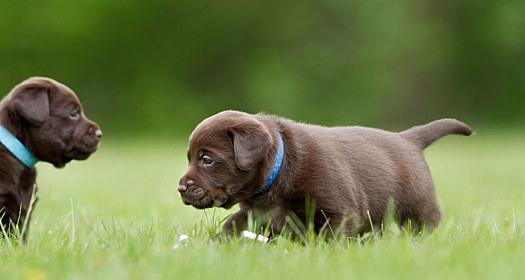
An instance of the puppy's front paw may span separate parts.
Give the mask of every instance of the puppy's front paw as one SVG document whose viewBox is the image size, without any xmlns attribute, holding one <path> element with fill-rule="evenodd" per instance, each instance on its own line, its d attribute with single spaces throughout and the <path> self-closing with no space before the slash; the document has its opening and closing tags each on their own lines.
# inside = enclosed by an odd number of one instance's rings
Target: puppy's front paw
<svg viewBox="0 0 525 280">
<path fill-rule="evenodd" d="M 240 236 L 241 232 L 246 229 L 247 223 L 247 214 L 241 210 L 241 211 L 238 212 L 232 215 L 224 224 L 222 230 L 222 234 L 229 238 L 236 236 Z"/>
</svg>

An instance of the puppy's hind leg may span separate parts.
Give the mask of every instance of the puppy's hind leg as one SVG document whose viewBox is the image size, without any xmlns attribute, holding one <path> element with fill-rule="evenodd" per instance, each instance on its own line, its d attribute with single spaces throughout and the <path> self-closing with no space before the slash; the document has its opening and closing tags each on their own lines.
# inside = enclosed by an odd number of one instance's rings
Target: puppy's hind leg
<svg viewBox="0 0 525 280">
<path fill-rule="evenodd" d="M 418 214 L 418 222 L 419 230 L 431 231 L 438 226 L 441 219 L 441 211 L 435 197 L 433 197 L 430 199 L 424 205 L 420 206 L 422 207 Z"/>
<path fill-rule="evenodd" d="M 409 205 L 401 211 L 399 220 L 400 226 L 410 230 L 410 231 L 418 233 L 424 230 L 429 232 L 438 226 L 441 219 L 441 211 L 439 206 L 434 192 L 426 193 L 426 196 L 417 198 L 417 200 L 411 201 Z"/>
</svg>

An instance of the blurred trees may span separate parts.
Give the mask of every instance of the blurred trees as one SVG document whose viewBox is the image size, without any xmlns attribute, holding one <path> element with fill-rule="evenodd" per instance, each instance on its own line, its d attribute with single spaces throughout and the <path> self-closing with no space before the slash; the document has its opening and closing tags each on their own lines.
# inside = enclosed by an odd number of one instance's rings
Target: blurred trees
<svg viewBox="0 0 525 280">
<path fill-rule="evenodd" d="M 388 128 L 399 127 L 445 116 L 455 116 L 478 124 L 519 123 L 525 119 L 525 111 L 521 107 L 525 99 L 525 1 L 516 0 L 502 1 L 340 1 L 269 0 L 265 1 L 140 1 L 136 0 L 46 1 L 0 1 L 0 90 L 5 93 L 20 80 L 33 75 L 50 76 L 65 83 L 77 91 L 91 117 L 99 122 L 108 133 L 167 133 L 185 136 L 202 118 L 224 109 L 238 109 L 252 112 L 265 111 L 299 120 L 330 125 L 354 124 L 375 125 Z"/>
</svg>

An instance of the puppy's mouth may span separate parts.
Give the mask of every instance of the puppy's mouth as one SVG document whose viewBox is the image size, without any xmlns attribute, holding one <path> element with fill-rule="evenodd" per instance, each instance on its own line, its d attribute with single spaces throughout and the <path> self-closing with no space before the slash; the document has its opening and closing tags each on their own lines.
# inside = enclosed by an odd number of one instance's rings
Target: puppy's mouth
<svg viewBox="0 0 525 280">
<path fill-rule="evenodd" d="M 76 145 L 70 150 L 66 153 L 66 157 L 67 161 L 76 160 L 85 160 L 89 158 L 98 148 L 98 143 L 94 145 L 90 145 L 80 144 Z"/>
<path fill-rule="evenodd" d="M 180 193 L 184 204 L 188 205 L 192 205 L 194 207 L 198 209 L 203 209 L 215 207 L 223 207 L 228 201 L 228 197 L 214 197 L 208 194 L 203 188 L 194 185 L 189 187 L 184 193 Z"/>
</svg>

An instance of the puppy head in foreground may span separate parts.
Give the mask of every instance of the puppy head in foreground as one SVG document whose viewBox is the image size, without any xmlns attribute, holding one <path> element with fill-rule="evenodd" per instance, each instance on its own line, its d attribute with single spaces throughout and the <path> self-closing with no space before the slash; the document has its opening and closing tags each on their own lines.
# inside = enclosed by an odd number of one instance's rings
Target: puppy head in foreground
<svg viewBox="0 0 525 280">
<path fill-rule="evenodd" d="M 264 170 L 268 170 L 268 163 L 274 146 L 275 138 L 263 124 L 253 115 L 241 112 L 231 111 L 225 111 L 206 119 L 198 125 L 191 135 L 187 155 L 189 163 L 187 171 L 179 181 L 179 191 L 185 204 L 190 204 L 199 209 L 214 207 L 220 207 L 229 208 L 237 203 L 248 199 L 254 196 L 260 188 L 264 180 Z"/>
<path fill-rule="evenodd" d="M 73 91 L 63 84 L 49 78 L 34 77 L 24 81 L 16 86 L 12 90 L 0 103 L 0 118 L 3 126 L 19 139 L 38 160 L 48 162 L 59 168 L 63 167 L 72 160 L 84 160 L 97 150 L 102 133 L 99 127 L 85 116 L 81 103 Z"/>
</svg>

